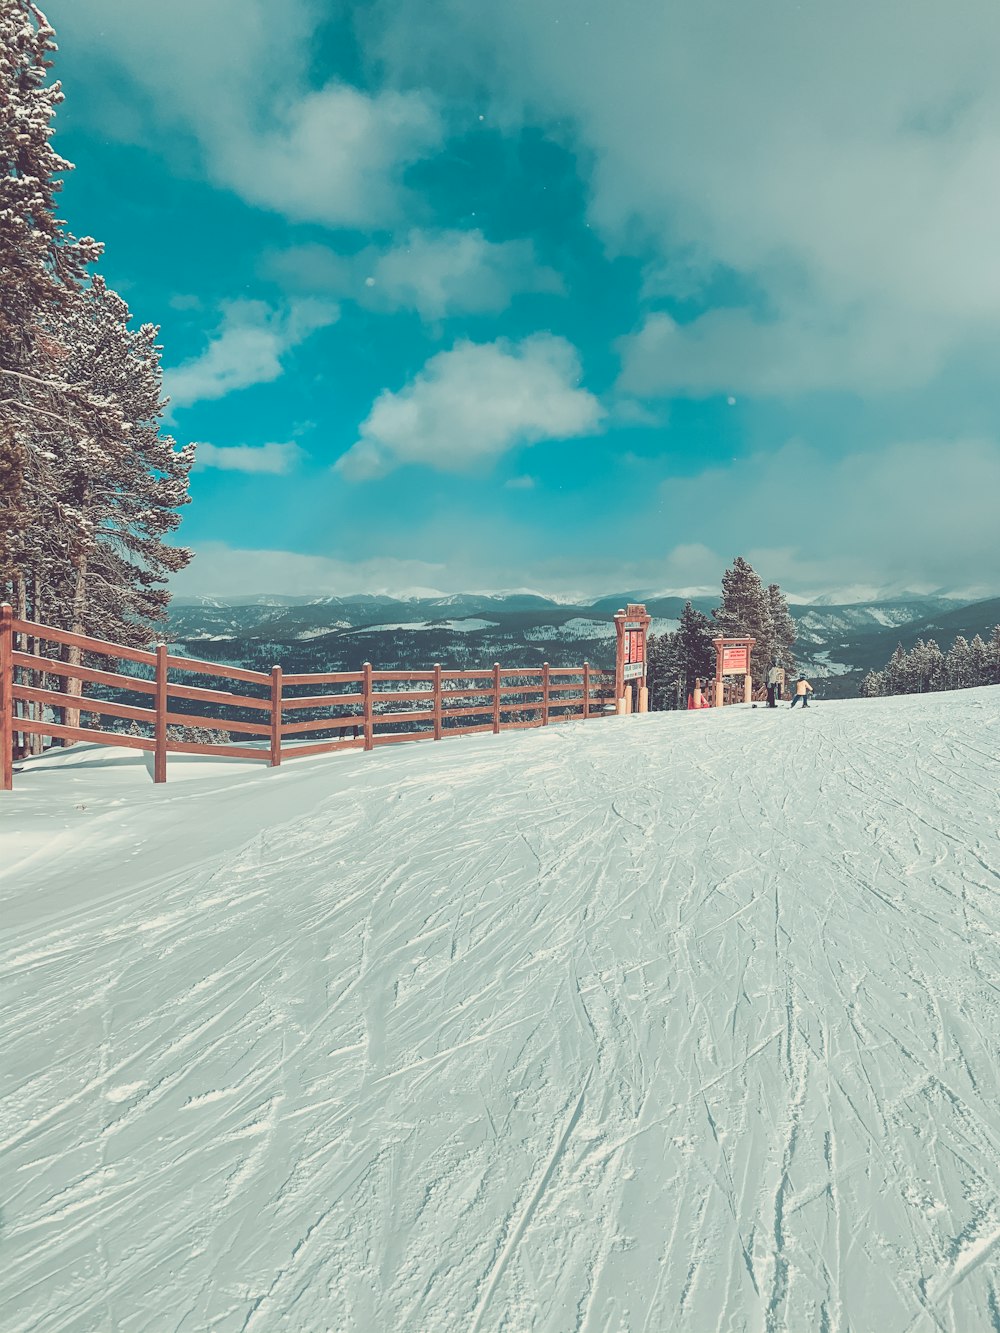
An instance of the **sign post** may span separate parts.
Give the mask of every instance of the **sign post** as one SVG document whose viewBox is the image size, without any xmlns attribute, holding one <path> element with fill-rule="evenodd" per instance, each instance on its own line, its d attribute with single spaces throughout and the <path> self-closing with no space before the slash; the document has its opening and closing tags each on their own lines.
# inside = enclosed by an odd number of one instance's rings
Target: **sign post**
<svg viewBox="0 0 1000 1333">
<path fill-rule="evenodd" d="M 749 703 L 752 698 L 751 655 L 756 640 L 749 637 L 735 637 L 713 639 L 717 654 L 715 688 L 715 705 L 721 707 L 725 702 L 725 677 L 742 677 L 742 701 Z"/>
<path fill-rule="evenodd" d="M 643 604 L 628 604 L 626 608 L 617 612 L 614 617 L 617 638 L 615 696 L 619 714 L 633 712 L 633 686 L 635 693 L 635 711 L 648 712 L 647 657 L 646 649 L 648 629 L 651 619 Z"/>
</svg>

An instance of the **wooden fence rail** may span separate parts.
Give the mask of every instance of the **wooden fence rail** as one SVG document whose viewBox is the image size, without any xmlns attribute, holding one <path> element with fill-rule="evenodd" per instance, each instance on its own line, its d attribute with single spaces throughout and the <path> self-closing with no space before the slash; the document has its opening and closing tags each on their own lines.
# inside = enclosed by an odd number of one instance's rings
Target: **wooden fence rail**
<svg viewBox="0 0 1000 1333">
<path fill-rule="evenodd" d="M 10 605 L 0 606 L 0 790 L 12 789 L 15 737 L 20 748 L 28 735 L 127 747 L 152 753 L 154 783 L 166 782 L 168 754 L 219 756 L 280 765 L 282 760 L 418 740 L 509 730 L 605 715 L 613 694 L 613 673 L 583 664 L 577 667 L 463 669 L 443 670 L 438 664 L 424 671 L 378 670 L 366 662 L 360 672 L 288 673 L 276 665 L 268 673 L 169 654 L 166 646 L 141 650 L 15 618 Z M 131 724 L 126 732 L 81 723 L 106 717 Z M 72 648 L 76 661 L 44 655 L 42 644 L 54 645 L 61 654 Z M 54 678 L 79 688 L 72 696 L 51 686 Z M 177 708 L 178 701 L 210 708 L 204 713 Z M 233 743 L 232 736 L 259 738 L 261 744 Z M 190 677 L 206 677 L 220 684 L 190 684 Z M 79 725 L 66 725 L 66 710 L 79 717 Z M 102 693 L 83 694 L 84 685 L 98 688 Z"/>
</svg>

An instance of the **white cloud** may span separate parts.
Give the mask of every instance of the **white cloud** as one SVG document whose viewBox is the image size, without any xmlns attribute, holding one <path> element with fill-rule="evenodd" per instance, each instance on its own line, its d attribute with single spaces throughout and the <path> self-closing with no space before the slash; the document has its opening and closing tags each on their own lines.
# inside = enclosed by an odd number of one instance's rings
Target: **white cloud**
<svg viewBox="0 0 1000 1333">
<path fill-rule="evenodd" d="M 933 373 L 942 342 L 920 327 L 893 329 L 876 316 L 861 323 L 820 321 L 802 312 L 788 312 L 779 319 L 762 320 L 743 309 L 716 309 L 682 325 L 664 312 L 651 313 L 637 332 L 618 341 L 623 364 L 618 389 L 638 395 L 705 396 L 723 392 L 780 395 L 838 389 L 876 392 L 905 387 Z"/>
<path fill-rule="evenodd" d="M 360 561 L 350 561 L 289 551 L 232 547 L 222 542 L 206 542 L 197 546 L 194 562 L 170 581 L 174 595 L 235 596 L 274 593 L 293 595 L 339 596 L 361 592 L 395 596 L 437 595 L 445 566 L 431 562 L 390 557 L 374 557 Z"/>
<path fill-rule="evenodd" d="M 1000 445 L 992 440 L 956 439 L 896 443 L 878 452 L 835 457 L 795 440 L 772 454 L 753 455 L 729 466 L 663 482 L 658 500 L 663 528 L 687 537 L 710 514 L 707 537 L 716 553 L 692 548 L 687 578 L 696 583 L 715 566 L 716 577 L 737 552 L 745 555 L 765 576 L 800 594 L 812 595 L 838 585 L 861 584 L 957 588 L 970 584 L 995 585 L 997 580 L 995 499 L 1000 492 Z"/>
<path fill-rule="evenodd" d="M 543 122 L 574 128 L 582 161 L 589 164 L 590 220 L 612 247 L 660 256 L 647 274 L 647 296 L 705 294 L 716 272 L 735 275 L 767 318 L 723 312 L 728 325 L 694 332 L 693 375 L 704 380 L 713 348 L 734 363 L 720 366 L 719 379 L 743 372 L 748 389 L 783 392 L 829 384 L 873 392 L 922 382 L 968 341 L 992 340 L 1000 330 L 1000 173 L 1000 90 L 993 57 L 1000 46 L 1000 8 L 986 0 L 873 5 L 867 0 L 844 0 L 832 15 L 824 5 L 662 3 L 658 0 L 553 0 L 541 24 L 535 0 L 484 6 L 441 0 L 429 22 L 425 4 L 383 0 L 383 54 L 399 77 L 428 78 L 447 52 L 453 84 L 464 59 L 469 90 L 487 80 L 492 94 L 490 121 L 508 125 Z M 756 333 L 779 356 L 792 347 L 791 365 L 773 373 L 751 345 Z M 647 366 L 643 378 L 658 391 L 675 388 L 679 376 L 669 371 L 661 382 Z M 758 356 L 756 374 L 740 364 Z"/>
<path fill-rule="evenodd" d="M 605 413 L 595 396 L 578 386 L 581 366 L 574 348 L 564 340 L 545 333 L 514 344 L 501 340 L 483 346 L 464 341 L 430 359 L 412 382 L 397 392 L 382 392 L 361 427 L 359 441 L 337 461 L 336 469 L 351 481 L 373 478 L 405 463 L 422 463 L 446 471 L 467 471 L 520 445 L 590 434 L 600 429 Z"/>
<path fill-rule="evenodd" d="M 504 484 L 504 489 L 515 490 L 531 490 L 535 488 L 536 484 L 535 479 L 529 475 L 522 475 L 510 478 Z"/>
<path fill-rule="evenodd" d="M 340 257 L 323 245 L 304 245 L 270 256 L 264 267 L 269 274 L 300 289 L 331 292 L 376 309 L 413 309 L 426 321 L 438 320 L 452 314 L 498 312 L 504 310 L 515 294 L 537 292 L 563 292 L 563 283 L 555 271 L 539 264 L 531 241 L 490 242 L 479 229 L 434 231 L 413 229 L 396 245 L 384 250 L 372 246 L 351 257 Z"/>
<path fill-rule="evenodd" d="M 224 308 L 221 326 L 203 353 L 164 373 L 164 387 L 174 408 L 222 397 L 233 391 L 255 384 L 271 382 L 281 375 L 284 355 L 318 329 L 336 321 L 338 309 L 327 302 L 304 300 L 294 302 L 285 312 L 275 312 L 262 302 L 241 300 L 228 303 Z"/>
<path fill-rule="evenodd" d="M 205 442 L 199 442 L 196 446 L 195 471 L 211 469 L 249 473 L 283 475 L 292 471 L 302 458 L 303 452 L 296 442 L 268 443 L 258 446 L 239 445 L 235 446 L 218 446 Z"/>
<path fill-rule="evenodd" d="M 478 229 L 470 232 L 447 231 L 436 234 L 413 230 L 401 244 L 375 257 L 370 273 L 374 285 L 369 290 L 374 300 L 417 310 L 424 319 L 437 319 L 454 312 L 488 312 L 504 310 L 515 292 L 561 292 L 563 283 L 553 270 L 538 265 L 532 244 L 524 240 L 490 243 Z"/>
<path fill-rule="evenodd" d="M 651 570 L 662 573 L 662 566 L 648 562 L 623 562 L 592 550 L 550 558 L 522 554 L 532 537 L 528 530 L 487 525 L 480 524 L 461 535 L 436 529 L 416 543 L 434 553 L 422 559 L 377 555 L 357 561 L 276 549 L 239 548 L 218 541 L 197 544 L 193 562 L 170 580 L 175 596 L 235 597 L 262 594 L 341 596 L 362 593 L 400 597 L 437 596 L 457 592 L 494 591 L 534 591 L 576 602 L 649 583 Z M 716 586 L 722 567 L 716 556 L 708 580 Z"/>
<path fill-rule="evenodd" d="M 270 208 L 296 220 L 355 226 L 389 220 L 397 213 L 401 168 L 435 148 L 442 134 L 439 118 L 422 94 L 387 91 L 370 96 L 344 84 L 330 84 L 318 92 L 304 94 L 278 113 L 276 126 L 264 132 L 249 133 L 244 121 L 232 121 L 206 145 L 216 180 L 235 189 L 246 201 Z"/>
<path fill-rule="evenodd" d="M 144 142 L 161 151 L 177 152 L 176 135 L 164 135 L 164 126 L 185 130 L 197 146 L 201 168 L 214 183 L 233 190 L 246 200 L 294 219 L 340 226 L 362 226 L 391 220 L 398 213 L 404 193 L 400 178 L 405 166 L 436 150 L 444 131 L 432 98 L 422 92 L 379 91 L 368 93 L 334 79 L 318 89 L 309 84 L 318 10 L 307 0 L 234 0 L 173 0 L 168 4 L 135 4 L 130 0 L 52 0 L 47 9 L 66 52 L 83 57 L 95 77 L 95 101 L 103 104 L 102 129 L 115 138 Z M 123 85 L 122 72 L 134 86 Z"/>
</svg>

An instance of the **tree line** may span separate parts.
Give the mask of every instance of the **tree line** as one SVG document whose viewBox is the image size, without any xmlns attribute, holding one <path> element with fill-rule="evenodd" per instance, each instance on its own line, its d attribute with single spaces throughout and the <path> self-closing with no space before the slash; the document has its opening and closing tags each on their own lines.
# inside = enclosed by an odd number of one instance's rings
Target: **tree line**
<svg viewBox="0 0 1000 1333">
<path fill-rule="evenodd" d="M 770 667 L 776 663 L 791 674 L 796 666 L 794 651 L 797 631 L 779 584 L 764 585 L 753 567 L 739 555 L 723 575 L 721 602 L 710 617 L 695 609 L 690 601 L 685 603 L 676 630 L 659 635 L 649 635 L 647 646 L 650 708 L 657 711 L 684 708 L 697 680 L 714 680 L 716 658 L 714 637 L 752 637 L 755 641 L 751 656 L 751 674 L 754 681 L 763 684 Z"/>
<path fill-rule="evenodd" d="M 11 601 L 18 617 L 135 646 L 149 643 L 168 606 L 167 578 L 190 562 L 190 552 L 168 541 L 188 500 L 188 477 L 194 456 L 194 446 L 180 448 L 165 430 L 158 328 L 150 323 L 135 325 L 128 306 L 96 270 L 104 249 L 93 237 L 74 237 L 56 211 L 63 176 L 73 168 L 52 147 L 56 110 L 64 97 L 59 83 L 50 80 L 56 33 L 32 0 L 5 0 L 0 9 L 0 600 Z M 65 649 L 64 659 L 79 662 L 79 650 Z"/>
<path fill-rule="evenodd" d="M 988 643 L 978 634 L 970 641 L 962 634 L 956 637 L 948 651 L 944 652 L 934 639 L 920 640 L 908 653 L 900 643 L 883 669 L 869 671 L 862 681 L 859 692 L 866 698 L 969 688 L 1000 683 L 1000 624 L 993 628 Z"/>
</svg>

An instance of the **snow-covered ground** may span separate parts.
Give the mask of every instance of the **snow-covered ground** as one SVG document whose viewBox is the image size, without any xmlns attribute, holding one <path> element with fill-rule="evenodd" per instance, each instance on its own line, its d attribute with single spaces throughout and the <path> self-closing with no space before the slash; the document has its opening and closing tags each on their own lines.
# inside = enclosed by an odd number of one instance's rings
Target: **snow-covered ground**
<svg viewBox="0 0 1000 1333">
<path fill-rule="evenodd" d="M 402 622 L 367 626 L 354 630 L 358 634 L 376 634 L 392 631 L 431 631 L 474 632 L 498 626 L 498 622 L 474 617 L 429 622 L 425 621 Z"/>
<path fill-rule="evenodd" d="M 831 661 L 829 649 L 806 656 L 800 664 L 801 669 L 810 676 L 817 679 L 822 679 L 847 674 L 854 668 L 839 661 Z"/>
<path fill-rule="evenodd" d="M 947 695 L 624 718 L 299 761 L 277 770 L 171 759 L 171 781 L 154 789 L 141 756 L 79 747 L 29 763 L 0 803 L 3 938 L 1 1326 L 33 1333 L 368 1333 L 824 1331 L 993 1333 L 1000 1325 L 1000 885 L 998 847 L 1000 689 Z"/>
</svg>

